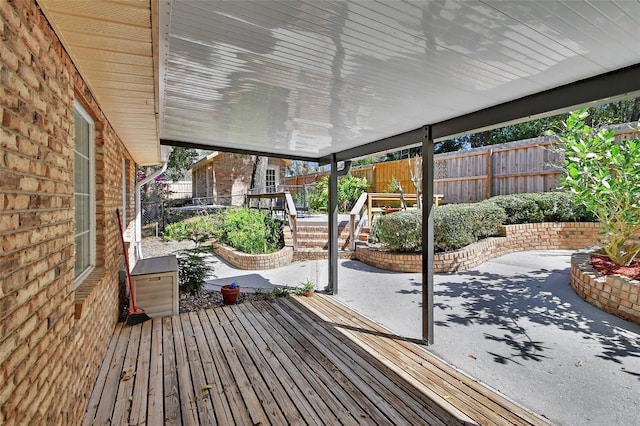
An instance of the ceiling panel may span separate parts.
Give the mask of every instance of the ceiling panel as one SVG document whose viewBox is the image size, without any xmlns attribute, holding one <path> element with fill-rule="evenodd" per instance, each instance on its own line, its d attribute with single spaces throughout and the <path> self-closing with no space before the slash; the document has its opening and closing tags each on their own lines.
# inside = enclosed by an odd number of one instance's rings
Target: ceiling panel
<svg viewBox="0 0 640 426">
<path fill-rule="evenodd" d="M 443 121 L 508 101 L 640 62 L 640 3 L 627 1 L 568 2 L 440 1 L 245 1 L 241 0 L 208 2 L 171 0 L 160 3 L 166 29 L 161 36 L 168 44 L 161 61 L 162 78 L 161 139 L 317 158 L 420 127 L 427 124 Z"/>
<path fill-rule="evenodd" d="M 116 131 L 139 163 L 158 161 L 158 139 L 223 148 L 264 152 L 280 156 L 319 158 L 434 123 L 441 122 L 580 80 L 640 63 L 640 1 L 610 0 L 586 1 L 414 0 L 259 0 L 229 0 L 209 1 L 187 0 L 98 0 L 94 1 L 38 0 Z"/>
</svg>

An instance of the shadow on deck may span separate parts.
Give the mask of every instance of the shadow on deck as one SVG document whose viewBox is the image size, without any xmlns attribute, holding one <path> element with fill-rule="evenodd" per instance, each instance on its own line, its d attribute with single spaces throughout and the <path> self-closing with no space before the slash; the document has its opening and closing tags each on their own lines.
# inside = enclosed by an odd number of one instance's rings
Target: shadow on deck
<svg viewBox="0 0 640 426">
<path fill-rule="evenodd" d="M 131 327 L 117 326 L 88 405 L 84 424 L 263 424 L 546 424 L 543 419 L 525 410 L 429 354 L 418 344 L 392 334 L 327 296 L 317 295 L 311 299 L 295 297 L 249 303 L 156 319 Z"/>
</svg>

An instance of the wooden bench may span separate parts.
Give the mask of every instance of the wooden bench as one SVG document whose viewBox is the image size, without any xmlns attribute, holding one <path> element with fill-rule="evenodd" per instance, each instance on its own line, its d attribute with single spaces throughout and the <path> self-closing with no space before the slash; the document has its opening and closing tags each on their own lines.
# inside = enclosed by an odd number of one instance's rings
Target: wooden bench
<svg viewBox="0 0 640 426">
<path fill-rule="evenodd" d="M 368 204 L 368 225 L 371 226 L 373 213 L 383 213 L 383 207 L 381 206 L 374 205 L 375 202 L 382 201 L 394 201 L 401 202 L 401 193 L 369 193 L 367 202 Z M 417 199 L 416 194 L 402 194 L 402 196 L 406 202 L 411 201 L 415 204 Z M 433 194 L 434 205 L 437 207 L 442 199 L 444 198 L 444 194 Z"/>
</svg>

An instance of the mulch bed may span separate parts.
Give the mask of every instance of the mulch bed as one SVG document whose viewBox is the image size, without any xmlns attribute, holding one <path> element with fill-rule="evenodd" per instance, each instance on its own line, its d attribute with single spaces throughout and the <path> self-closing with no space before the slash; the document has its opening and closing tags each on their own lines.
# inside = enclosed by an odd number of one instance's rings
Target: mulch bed
<svg viewBox="0 0 640 426">
<path fill-rule="evenodd" d="M 625 266 L 617 265 L 610 260 L 609 257 L 603 255 L 593 254 L 591 257 L 591 261 L 594 268 L 603 275 L 617 274 L 622 275 L 631 279 L 640 280 L 640 262 L 636 260 L 629 266 Z"/>
</svg>

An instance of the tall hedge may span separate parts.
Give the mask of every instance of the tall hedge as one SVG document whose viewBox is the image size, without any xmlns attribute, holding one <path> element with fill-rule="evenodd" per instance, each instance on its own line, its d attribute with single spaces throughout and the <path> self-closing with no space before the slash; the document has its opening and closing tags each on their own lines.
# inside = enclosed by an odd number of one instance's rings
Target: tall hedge
<svg viewBox="0 0 640 426">
<path fill-rule="evenodd" d="M 480 203 L 443 205 L 434 209 L 434 249 L 439 252 L 456 250 L 481 239 L 498 235 L 500 225 L 523 223 L 577 221 L 592 221 L 593 217 L 588 214 L 585 208 L 575 203 L 573 195 L 563 192 L 550 192 L 548 193 L 532 193 L 493 197 Z M 371 232 L 371 240 L 379 243 L 388 250 L 400 252 L 422 251 L 422 214 L 420 210 L 414 210 L 394 213 L 380 217 L 374 222 Z"/>
</svg>

